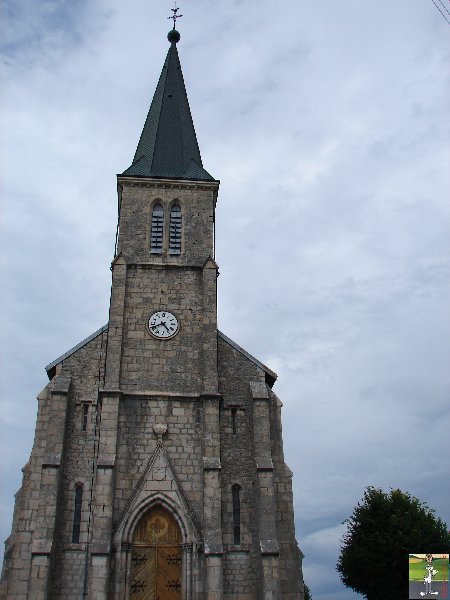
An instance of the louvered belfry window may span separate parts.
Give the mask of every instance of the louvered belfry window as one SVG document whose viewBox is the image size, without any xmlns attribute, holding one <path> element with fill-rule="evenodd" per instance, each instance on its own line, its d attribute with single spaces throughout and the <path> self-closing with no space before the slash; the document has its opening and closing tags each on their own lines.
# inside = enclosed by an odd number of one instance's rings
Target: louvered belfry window
<svg viewBox="0 0 450 600">
<path fill-rule="evenodd" d="M 75 492 L 74 515 L 73 520 L 72 539 L 72 543 L 78 544 L 80 540 L 81 514 L 82 510 L 83 484 L 77 483 L 75 486 Z"/>
<path fill-rule="evenodd" d="M 241 515 L 240 496 L 241 488 L 238 484 L 232 485 L 232 495 L 233 517 L 233 541 L 234 545 L 240 545 L 241 541 Z"/>
<path fill-rule="evenodd" d="M 164 212 L 163 208 L 161 204 L 157 203 L 153 209 L 152 215 L 151 238 L 151 253 L 156 254 L 162 254 L 163 248 L 164 219 Z"/>
<path fill-rule="evenodd" d="M 169 248 L 169 254 L 174 255 L 179 255 L 181 252 L 181 242 L 182 220 L 182 216 L 181 209 L 178 203 L 174 203 L 171 209 L 170 216 L 170 225 Z"/>
</svg>

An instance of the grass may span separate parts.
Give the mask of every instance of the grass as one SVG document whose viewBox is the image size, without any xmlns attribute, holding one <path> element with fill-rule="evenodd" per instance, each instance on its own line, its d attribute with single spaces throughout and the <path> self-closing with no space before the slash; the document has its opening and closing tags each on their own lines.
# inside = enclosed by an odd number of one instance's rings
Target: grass
<svg viewBox="0 0 450 600">
<path fill-rule="evenodd" d="M 409 581 L 422 581 L 427 573 L 426 568 L 426 560 L 420 558 L 418 563 L 417 559 L 414 558 L 409 560 Z M 434 569 L 438 571 L 438 572 L 432 581 L 448 581 L 448 574 L 449 564 L 447 559 L 434 559 L 432 564 Z"/>
</svg>

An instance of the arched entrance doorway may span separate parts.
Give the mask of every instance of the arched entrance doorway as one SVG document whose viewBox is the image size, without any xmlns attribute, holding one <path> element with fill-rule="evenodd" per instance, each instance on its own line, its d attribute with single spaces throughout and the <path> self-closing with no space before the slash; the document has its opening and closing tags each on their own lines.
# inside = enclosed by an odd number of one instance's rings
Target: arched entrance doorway
<svg viewBox="0 0 450 600">
<path fill-rule="evenodd" d="M 182 596 L 181 582 L 182 576 L 181 530 L 173 515 L 162 507 L 158 506 L 151 509 L 142 516 L 134 530 L 131 564 L 130 600 L 181 600 Z"/>
</svg>

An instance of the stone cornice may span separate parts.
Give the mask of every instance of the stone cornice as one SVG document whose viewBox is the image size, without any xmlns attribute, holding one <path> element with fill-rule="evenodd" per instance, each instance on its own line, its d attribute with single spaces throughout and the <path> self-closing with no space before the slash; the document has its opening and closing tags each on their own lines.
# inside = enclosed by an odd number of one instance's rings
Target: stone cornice
<svg viewBox="0 0 450 600">
<path fill-rule="evenodd" d="M 98 393 L 100 397 L 119 397 L 119 399 L 122 395 L 122 390 L 120 389 L 107 389 L 103 388 L 98 390 Z"/>
<path fill-rule="evenodd" d="M 135 187 L 159 189 L 175 189 L 179 190 L 183 189 L 188 190 L 196 189 L 205 190 L 217 191 L 220 184 L 220 180 L 208 181 L 198 181 L 155 178 L 135 177 L 131 177 L 118 174 L 117 179 L 118 183 L 123 187 Z"/>
<path fill-rule="evenodd" d="M 131 262 L 126 264 L 128 268 L 153 269 L 166 270 L 170 269 L 179 270 L 190 270 L 203 271 L 203 266 L 197 265 L 184 264 L 168 263 L 144 262 Z"/>
<path fill-rule="evenodd" d="M 171 398 L 179 400 L 197 400 L 201 397 L 201 393 L 166 392 L 168 391 L 150 390 L 127 390 L 122 390 L 122 395 L 125 399 L 128 397 L 146 398 L 153 399 L 162 399 Z"/>
<path fill-rule="evenodd" d="M 216 392 L 212 392 L 208 393 L 209 392 L 203 392 L 200 396 L 202 399 L 207 400 L 221 400 L 222 398 L 222 394 Z"/>
</svg>

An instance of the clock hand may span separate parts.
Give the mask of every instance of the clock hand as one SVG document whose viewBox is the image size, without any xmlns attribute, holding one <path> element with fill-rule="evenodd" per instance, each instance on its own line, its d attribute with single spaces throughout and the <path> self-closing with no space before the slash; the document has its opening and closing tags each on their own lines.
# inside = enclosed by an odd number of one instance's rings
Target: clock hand
<svg viewBox="0 0 450 600">
<path fill-rule="evenodd" d="M 161 323 L 166 329 L 170 334 L 170 331 L 165 322 L 161 322 Z"/>
</svg>

